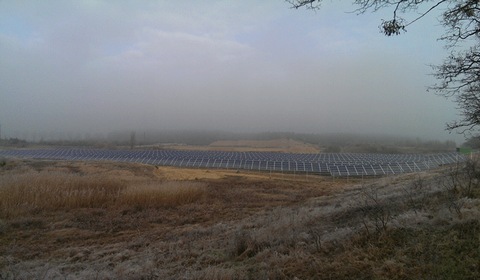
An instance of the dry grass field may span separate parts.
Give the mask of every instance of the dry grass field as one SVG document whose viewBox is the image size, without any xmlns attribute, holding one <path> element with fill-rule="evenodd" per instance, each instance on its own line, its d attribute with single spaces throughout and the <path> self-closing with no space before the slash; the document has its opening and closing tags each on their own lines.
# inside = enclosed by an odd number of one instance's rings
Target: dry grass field
<svg viewBox="0 0 480 280">
<path fill-rule="evenodd" d="M 237 151 L 263 151 L 278 152 L 301 153 L 316 153 L 320 152 L 319 147 L 292 139 L 284 139 L 266 140 L 247 140 L 225 141 L 217 141 L 210 144 L 209 147 L 212 147 L 216 149 L 221 149 L 230 150 L 234 149 Z"/>
<path fill-rule="evenodd" d="M 216 141 L 207 146 L 177 145 L 167 145 L 162 147 L 166 149 L 183 150 L 203 150 L 228 151 L 245 152 L 249 151 L 254 152 L 277 152 L 300 153 L 317 153 L 321 151 L 321 149 L 314 145 L 291 139 L 281 138 L 283 139 L 265 140 L 228 140 Z"/>
<path fill-rule="evenodd" d="M 455 181 L 446 170 L 426 173 L 362 180 L 341 180 L 323 177 L 218 170 L 182 169 L 123 163 L 9 160 L 0 169 L 0 279 L 480 279 L 480 191 L 475 180 L 468 185 Z"/>
</svg>

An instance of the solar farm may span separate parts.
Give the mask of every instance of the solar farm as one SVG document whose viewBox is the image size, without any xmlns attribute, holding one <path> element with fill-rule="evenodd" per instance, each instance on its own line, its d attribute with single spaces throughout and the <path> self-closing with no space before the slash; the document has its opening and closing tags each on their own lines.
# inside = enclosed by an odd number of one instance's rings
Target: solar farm
<svg viewBox="0 0 480 280">
<path fill-rule="evenodd" d="M 192 168 L 210 168 L 293 173 L 314 174 L 338 177 L 381 176 L 417 172 L 431 169 L 446 165 L 464 161 L 465 157 L 458 153 L 418 154 L 372 154 L 350 153 L 330 153 L 302 154 L 271 152 L 240 152 L 206 151 L 151 150 L 116 150 L 72 148 L 59 148 L 57 149 L 38 149 L 0 150 L 0 156 L 5 157 L 54 160 L 103 161 L 132 162 L 158 166 L 168 166 Z"/>
</svg>

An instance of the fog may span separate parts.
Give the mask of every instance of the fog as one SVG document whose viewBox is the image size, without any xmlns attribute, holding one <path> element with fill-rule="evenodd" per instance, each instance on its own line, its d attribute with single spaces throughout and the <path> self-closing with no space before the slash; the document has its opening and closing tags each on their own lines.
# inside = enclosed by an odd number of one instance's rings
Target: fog
<svg viewBox="0 0 480 280">
<path fill-rule="evenodd" d="M 378 29 L 381 20 L 391 16 L 391 11 L 360 15 L 351 14 L 353 6 L 326 1 L 320 11 L 291 9 L 283 0 L 253 1 L 0 1 L 0 113 L 1 137 L 19 137 L 33 139 L 43 137 L 73 138 L 87 135 L 106 135 L 112 131 L 179 130 L 219 130 L 235 132 L 282 131 L 300 133 L 340 133 L 383 134 L 456 141 L 463 138 L 445 131 L 445 123 L 457 118 L 455 104 L 425 90 L 434 83 L 429 65 L 441 63 L 447 52 L 436 39 L 443 33 L 432 14 L 408 28 L 408 33 L 392 38 L 383 36 Z"/>
</svg>

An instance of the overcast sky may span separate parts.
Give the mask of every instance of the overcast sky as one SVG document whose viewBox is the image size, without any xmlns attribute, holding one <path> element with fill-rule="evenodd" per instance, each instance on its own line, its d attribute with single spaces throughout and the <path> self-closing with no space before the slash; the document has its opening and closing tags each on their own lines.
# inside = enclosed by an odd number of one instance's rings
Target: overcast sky
<svg viewBox="0 0 480 280">
<path fill-rule="evenodd" d="M 334 132 L 390 134 L 441 140 L 457 140 L 462 138 L 444 131 L 445 123 L 457 118 L 455 104 L 426 90 L 434 81 L 429 64 L 439 64 L 448 53 L 437 39 L 443 32 L 434 15 L 428 16 L 409 28 L 403 36 L 385 37 L 378 30 L 381 19 L 391 18 L 391 10 L 361 15 L 347 13 L 355 9 L 345 1 L 326 1 L 320 11 L 294 10 L 284 0 L 164 1 L 43 1 L 1 0 L 0 5 L 0 123 L 3 136 L 29 137 L 48 134 L 71 135 L 106 133 L 116 130 L 179 129 L 200 129 L 250 132 L 275 131 L 306 133 L 330 133 Z"/>
</svg>

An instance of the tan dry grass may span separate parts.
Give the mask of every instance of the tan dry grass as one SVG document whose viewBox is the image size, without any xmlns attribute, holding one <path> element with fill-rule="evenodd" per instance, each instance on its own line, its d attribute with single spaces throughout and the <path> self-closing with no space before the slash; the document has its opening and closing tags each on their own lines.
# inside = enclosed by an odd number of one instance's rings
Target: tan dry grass
<svg viewBox="0 0 480 280">
<path fill-rule="evenodd" d="M 39 172 L 35 173 L 4 175 L 0 181 L 0 217 L 7 218 L 46 211 L 70 210 L 81 208 L 100 208 L 127 207 L 131 206 L 147 208 L 152 207 L 167 207 L 184 204 L 191 203 L 202 197 L 205 192 L 205 184 L 193 182 L 151 182 L 147 184 L 128 184 L 119 180 L 98 175 L 91 175 L 85 176 L 66 173 Z"/>
<path fill-rule="evenodd" d="M 129 186 L 123 190 L 116 204 L 138 207 L 150 208 L 163 207 L 170 207 L 185 204 L 192 203 L 198 200 L 204 196 L 206 191 L 204 183 L 190 182 L 183 182 L 174 181 L 170 182 L 166 182 L 161 184 L 155 183 L 149 183 L 138 186 Z"/>
<path fill-rule="evenodd" d="M 111 203 L 118 195 L 125 185 L 120 182 L 98 176 L 84 177 L 78 175 L 61 173 L 31 173 L 12 176 L 3 176 L 0 182 L 0 216 L 5 217 L 20 215 L 26 213 L 64 209 L 68 209 L 92 207 L 104 207 Z"/>
<path fill-rule="evenodd" d="M 290 139 L 276 139 L 272 140 L 243 140 L 221 141 L 217 141 L 209 145 L 211 147 L 226 149 L 234 149 L 240 151 L 276 151 L 281 152 L 304 153 L 318 153 L 320 150 L 313 145 Z"/>
<path fill-rule="evenodd" d="M 234 171 L 218 170 L 201 169 L 185 168 L 180 168 L 165 166 L 157 167 L 157 168 L 153 173 L 159 178 L 164 180 L 181 181 L 186 181 L 202 179 L 219 179 L 223 178 L 229 174 L 234 174 Z"/>
<path fill-rule="evenodd" d="M 185 150 L 224 151 L 230 151 L 245 152 L 249 151 L 266 152 L 279 152 L 302 153 L 316 153 L 320 152 L 320 148 L 314 145 L 290 139 L 276 139 L 272 140 L 243 140 L 221 141 L 214 142 L 207 146 L 181 145 L 167 145 L 162 147 L 166 149 Z"/>
<path fill-rule="evenodd" d="M 238 178 L 242 180 L 261 180 L 270 181 L 274 180 L 289 181 L 308 181 L 313 183 L 326 182 L 333 182 L 332 178 L 309 174 L 303 174 L 283 173 L 263 171 L 236 170 L 234 169 L 211 169 L 191 168 L 163 166 L 159 166 L 152 172 L 158 179 L 170 181 L 185 181 L 208 180 L 216 180 L 230 178 Z M 339 185 L 344 186 L 348 180 L 344 179 L 335 179 L 335 182 L 339 182 Z M 349 179 L 349 182 L 355 182 L 359 179 Z"/>
</svg>

